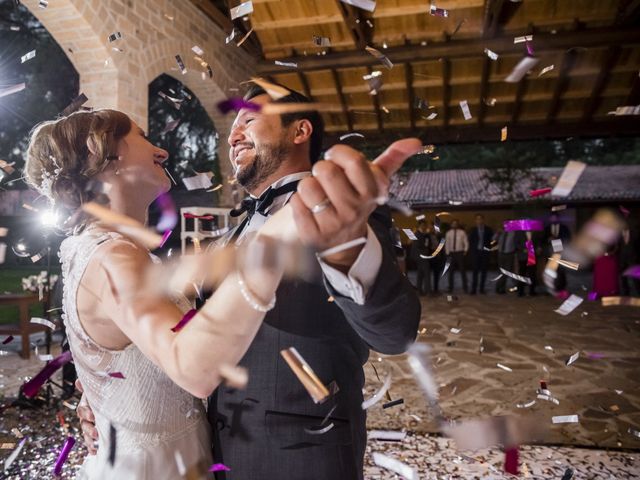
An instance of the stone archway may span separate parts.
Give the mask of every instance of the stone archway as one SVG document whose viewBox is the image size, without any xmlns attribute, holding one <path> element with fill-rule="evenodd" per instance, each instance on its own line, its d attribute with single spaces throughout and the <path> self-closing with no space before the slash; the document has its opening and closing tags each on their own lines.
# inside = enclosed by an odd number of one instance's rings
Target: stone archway
<svg viewBox="0 0 640 480">
<path fill-rule="evenodd" d="M 38 0 L 23 0 L 23 3 L 44 26 L 67 54 L 80 76 L 80 89 L 89 99 L 87 105 L 98 108 L 114 108 L 126 112 L 143 128 L 147 127 L 148 104 L 148 84 L 160 74 L 178 75 L 186 86 L 195 93 L 213 121 L 221 140 L 218 153 L 222 173 L 226 177 L 232 174 L 225 142 L 232 119 L 218 114 L 215 104 L 226 96 L 225 92 L 251 76 L 254 63 L 250 56 L 234 45 L 225 45 L 225 32 L 205 16 L 190 1 L 181 2 L 179 8 L 168 3 L 155 0 L 98 0 L 54 0 L 44 9 L 38 7 Z M 204 50 L 204 60 L 209 63 L 214 73 L 213 78 L 203 80 L 191 49 L 196 44 Z M 188 74 L 180 76 L 175 57 L 179 53 L 188 70 Z M 226 187 L 223 196 L 225 203 L 231 204 L 231 190 Z M 121 32 L 122 38 L 110 43 L 108 37 L 115 32 Z"/>
</svg>

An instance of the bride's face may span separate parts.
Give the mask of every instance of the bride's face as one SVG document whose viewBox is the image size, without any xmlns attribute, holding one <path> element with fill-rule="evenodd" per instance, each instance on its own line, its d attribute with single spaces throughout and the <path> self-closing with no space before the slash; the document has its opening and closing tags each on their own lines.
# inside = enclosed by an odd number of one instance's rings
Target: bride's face
<svg viewBox="0 0 640 480">
<path fill-rule="evenodd" d="M 171 184 L 162 164 L 170 157 L 167 151 L 150 143 L 142 129 L 132 121 L 132 127 L 130 131 L 118 144 L 118 159 L 114 161 L 110 182 L 118 182 L 121 186 L 126 187 L 137 195 L 148 194 L 154 198 L 170 189 Z"/>
</svg>

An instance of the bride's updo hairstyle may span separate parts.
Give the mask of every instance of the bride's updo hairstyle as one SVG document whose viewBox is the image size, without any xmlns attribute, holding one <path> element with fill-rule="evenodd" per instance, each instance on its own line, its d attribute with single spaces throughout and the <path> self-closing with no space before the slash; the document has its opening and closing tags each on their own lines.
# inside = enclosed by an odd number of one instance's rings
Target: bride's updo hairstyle
<svg viewBox="0 0 640 480">
<path fill-rule="evenodd" d="M 65 210 L 70 214 L 74 214 L 83 203 L 94 200 L 97 194 L 91 187 L 95 176 L 103 172 L 112 161 L 117 160 L 117 143 L 130 132 L 132 125 L 131 121 L 127 115 L 119 111 L 104 109 L 102 110 L 77 112 L 56 120 L 44 122 L 36 126 L 31 134 L 25 167 L 25 174 L 27 182 L 40 193 L 48 197 L 56 208 Z"/>
</svg>

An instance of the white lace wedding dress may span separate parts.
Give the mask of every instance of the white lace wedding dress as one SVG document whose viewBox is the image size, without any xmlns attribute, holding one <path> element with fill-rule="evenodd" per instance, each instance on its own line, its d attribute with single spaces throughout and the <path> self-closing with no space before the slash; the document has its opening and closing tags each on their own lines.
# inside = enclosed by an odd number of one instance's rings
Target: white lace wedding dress
<svg viewBox="0 0 640 480">
<path fill-rule="evenodd" d="M 76 304 L 78 288 L 89 261 L 98 246 L 108 241 L 127 241 L 120 234 L 89 229 L 82 233 L 68 238 L 62 243 L 60 254 L 64 283 L 64 320 L 74 364 L 89 404 L 95 415 L 99 438 L 98 455 L 87 457 L 77 478 L 84 479 L 153 480 L 188 478 L 210 478 L 191 473 L 211 465 L 211 448 L 209 430 L 202 402 L 173 383 L 166 374 L 148 359 L 132 344 L 121 350 L 116 351 L 103 348 L 90 338 L 80 323 Z M 115 427 L 116 437 L 114 463 L 110 462 L 111 451 L 110 426 Z M 125 379 L 111 377 L 108 373 L 121 373 Z"/>
</svg>

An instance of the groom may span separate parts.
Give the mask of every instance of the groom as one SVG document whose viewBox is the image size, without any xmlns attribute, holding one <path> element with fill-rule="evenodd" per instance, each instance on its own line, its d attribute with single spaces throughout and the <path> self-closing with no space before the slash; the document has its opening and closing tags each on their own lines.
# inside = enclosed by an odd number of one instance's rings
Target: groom
<svg viewBox="0 0 640 480">
<path fill-rule="evenodd" d="M 268 313 L 255 339 L 240 364 L 249 370 L 250 380 L 245 390 L 236 390 L 223 385 L 210 397 L 208 415 L 213 430 L 215 459 L 229 467 L 232 471 L 218 474 L 217 479 L 252 480 L 257 478 L 308 479 L 362 479 L 366 432 L 366 412 L 361 409 L 364 375 L 362 367 L 367 360 L 370 348 L 385 354 L 401 354 L 415 339 L 420 317 L 420 303 L 411 285 L 398 269 L 390 240 L 391 219 L 387 208 L 374 208 L 378 182 L 385 182 L 384 173 L 364 160 L 361 154 L 343 145 L 334 146 L 320 161 L 323 130 L 322 119 L 317 112 L 291 113 L 280 116 L 242 109 L 238 114 L 229 135 L 230 155 L 237 180 L 251 196 L 241 204 L 248 215 L 226 240 L 240 243 L 285 204 L 290 203 L 303 241 L 322 251 L 360 237 L 366 237 L 366 243 L 324 258 L 321 262 L 324 284 L 308 283 L 302 280 L 285 280 L 278 289 L 276 307 Z M 294 346 L 326 386 L 335 383 L 337 392 L 324 403 L 316 405 L 282 358 L 279 351 Z M 265 91 L 255 85 L 245 96 L 245 100 L 262 105 L 273 101 Z M 308 103 L 308 99 L 296 91 L 274 103 Z M 383 163 L 393 164 L 399 152 L 392 150 L 384 153 Z M 333 424 L 332 428 L 320 435 L 313 432 L 329 414 L 324 426 Z"/>
</svg>

